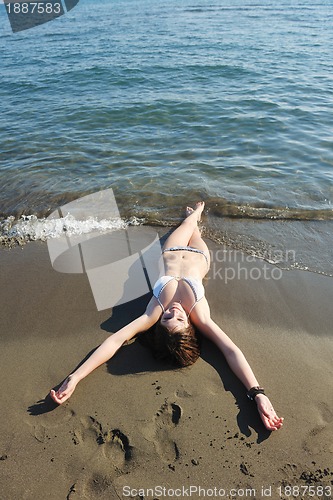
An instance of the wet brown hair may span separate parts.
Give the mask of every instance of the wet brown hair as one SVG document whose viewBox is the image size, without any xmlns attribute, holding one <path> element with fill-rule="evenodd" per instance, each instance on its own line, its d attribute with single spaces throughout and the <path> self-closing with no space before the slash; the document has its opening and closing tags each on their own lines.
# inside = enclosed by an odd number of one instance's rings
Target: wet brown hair
<svg viewBox="0 0 333 500">
<path fill-rule="evenodd" d="M 189 366 L 195 362 L 200 355 L 200 342 L 193 326 L 191 323 L 186 327 L 181 330 L 169 330 L 158 322 L 155 327 L 154 332 L 154 338 L 151 346 L 155 358 L 176 366 L 181 367 Z"/>
</svg>

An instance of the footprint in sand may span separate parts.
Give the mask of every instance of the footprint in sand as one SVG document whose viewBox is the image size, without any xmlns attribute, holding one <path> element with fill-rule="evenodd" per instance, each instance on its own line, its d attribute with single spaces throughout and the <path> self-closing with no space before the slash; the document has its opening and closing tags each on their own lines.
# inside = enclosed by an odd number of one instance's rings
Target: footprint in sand
<svg viewBox="0 0 333 500">
<path fill-rule="evenodd" d="M 90 440 L 95 442 L 97 446 L 93 447 L 89 446 L 96 452 L 101 454 L 112 464 L 117 468 L 121 468 L 127 464 L 133 457 L 133 447 L 130 445 L 128 437 L 119 429 L 111 429 L 104 428 L 98 420 L 91 416 L 81 420 L 82 426 L 73 432 L 72 440 L 74 444 L 81 445 Z"/>
<path fill-rule="evenodd" d="M 113 478 L 108 477 L 98 472 L 93 472 L 90 478 L 86 481 L 81 480 L 77 481 L 70 486 L 67 496 L 66 495 L 66 500 L 91 500 L 92 498 L 100 500 L 109 500 L 115 498 L 119 498 L 113 484 Z"/>
<path fill-rule="evenodd" d="M 130 444 L 128 437 L 119 429 L 110 429 L 91 416 L 81 419 L 81 424 L 72 433 L 72 440 L 73 444 L 79 447 L 79 452 L 80 460 L 84 466 L 80 472 L 76 467 L 72 474 L 76 478 L 69 490 L 67 497 L 69 499 L 79 498 L 80 500 L 94 498 L 98 498 L 101 500 L 113 498 L 115 491 L 113 485 L 114 478 L 127 468 L 133 459 L 133 448 Z"/>
<path fill-rule="evenodd" d="M 321 454 L 325 452 L 333 453 L 333 444 L 332 440 L 333 430 L 333 413 L 329 407 L 326 403 L 321 403 L 323 404 L 318 405 L 318 423 L 309 433 L 306 439 L 304 440 L 302 445 L 304 450 L 311 453 L 313 455 Z"/>
<path fill-rule="evenodd" d="M 180 457 L 180 452 L 174 437 L 175 429 L 179 423 L 182 415 L 182 409 L 177 403 L 170 403 L 166 400 L 154 416 L 152 424 L 145 430 L 146 438 L 153 442 L 157 452 L 162 459 L 168 463 L 176 461 Z"/>
<path fill-rule="evenodd" d="M 31 433 L 36 439 L 38 441 L 42 443 L 49 439 L 48 434 L 51 430 L 61 427 L 66 424 L 75 416 L 75 412 L 71 410 L 61 407 L 58 412 L 51 412 L 43 414 L 35 413 L 31 412 L 31 406 L 29 409 L 31 417 L 25 418 L 26 423 L 31 429 Z"/>
</svg>

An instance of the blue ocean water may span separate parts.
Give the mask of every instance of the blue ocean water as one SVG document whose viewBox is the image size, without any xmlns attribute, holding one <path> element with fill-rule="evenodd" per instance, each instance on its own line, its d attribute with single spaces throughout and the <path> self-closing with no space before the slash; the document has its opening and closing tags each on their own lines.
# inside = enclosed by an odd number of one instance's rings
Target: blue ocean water
<svg viewBox="0 0 333 500">
<path fill-rule="evenodd" d="M 185 204 L 203 198 L 210 209 L 209 230 L 220 236 L 226 236 L 222 221 L 232 219 L 237 224 L 246 221 L 311 221 L 311 229 L 323 221 L 319 231 L 326 245 L 331 233 L 329 222 L 333 220 L 333 94 L 332 63 L 333 57 L 332 2 L 325 0 L 269 1 L 247 0 L 186 0 L 165 2 L 146 0 L 81 0 L 75 9 L 58 19 L 32 29 L 12 34 L 4 8 L 0 5 L 0 30 L 1 72 L 0 179 L 1 191 L 0 214 L 4 219 L 26 215 L 46 216 L 58 206 L 85 194 L 112 187 L 123 217 L 137 216 L 151 223 L 173 224 Z M 258 241 L 267 231 L 256 233 L 259 224 L 235 232 L 249 232 Z"/>
</svg>

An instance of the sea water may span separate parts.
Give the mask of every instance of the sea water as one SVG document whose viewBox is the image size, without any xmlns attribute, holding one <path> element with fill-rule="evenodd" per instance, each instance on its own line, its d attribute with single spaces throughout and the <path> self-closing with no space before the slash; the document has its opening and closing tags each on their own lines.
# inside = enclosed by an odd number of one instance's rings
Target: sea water
<svg viewBox="0 0 333 500">
<path fill-rule="evenodd" d="M 158 0 L 80 0 L 76 7 L 65 15 L 38 27 L 17 33 L 11 33 L 4 5 L 0 5 L 0 40 L 1 62 L 0 96 L 1 108 L 0 139 L 1 233 L 4 240 L 19 234 L 34 239 L 42 238 L 44 219 L 56 208 L 85 195 L 109 188 L 113 189 L 121 215 L 125 221 L 172 226 L 180 221 L 186 205 L 204 199 L 208 208 L 203 223 L 206 236 L 264 259 L 276 251 L 295 251 L 295 262 L 284 265 L 333 275 L 332 231 L 333 219 L 333 93 L 332 64 L 333 56 L 332 3 L 324 0 L 277 1 L 231 0 L 187 0 L 162 2 Z"/>
</svg>

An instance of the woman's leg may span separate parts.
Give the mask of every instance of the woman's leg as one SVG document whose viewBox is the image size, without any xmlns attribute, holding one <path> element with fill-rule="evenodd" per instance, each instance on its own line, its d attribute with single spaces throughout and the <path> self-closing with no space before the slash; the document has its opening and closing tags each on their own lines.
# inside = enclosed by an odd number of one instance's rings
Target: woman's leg
<svg viewBox="0 0 333 500">
<path fill-rule="evenodd" d="M 210 253 L 206 243 L 205 242 L 202 238 L 201 235 L 199 228 L 197 227 L 194 231 L 190 240 L 189 241 L 188 246 L 190 246 L 197 249 L 202 251 L 205 255 L 207 258 L 207 262 L 208 270 L 210 267 Z"/>
<path fill-rule="evenodd" d="M 200 235 L 198 227 L 198 221 L 200 220 L 201 214 L 204 208 L 204 202 L 198 202 L 195 209 L 191 214 L 188 210 L 188 215 L 179 227 L 175 229 L 172 233 L 167 239 L 163 247 L 164 248 L 179 246 L 189 246 L 190 242 L 193 235 Z"/>
</svg>

